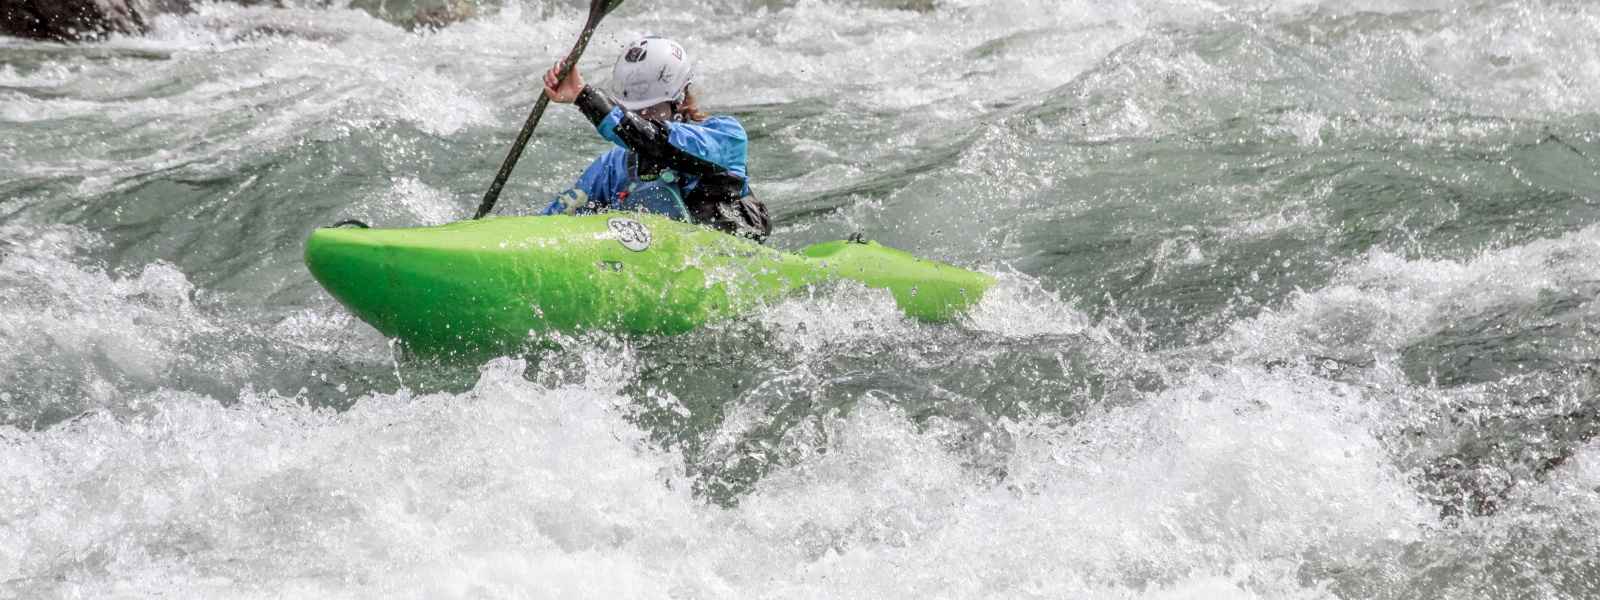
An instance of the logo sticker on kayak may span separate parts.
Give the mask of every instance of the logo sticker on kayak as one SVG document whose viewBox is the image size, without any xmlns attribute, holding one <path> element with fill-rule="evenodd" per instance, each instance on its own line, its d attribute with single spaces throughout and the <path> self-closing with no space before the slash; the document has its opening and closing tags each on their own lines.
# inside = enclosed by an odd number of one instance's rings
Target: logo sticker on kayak
<svg viewBox="0 0 1600 600">
<path fill-rule="evenodd" d="M 607 224 L 610 231 L 614 233 L 621 244 L 629 250 L 639 252 L 648 249 L 652 240 L 650 232 L 645 225 L 632 219 L 618 217 L 609 219 Z"/>
</svg>

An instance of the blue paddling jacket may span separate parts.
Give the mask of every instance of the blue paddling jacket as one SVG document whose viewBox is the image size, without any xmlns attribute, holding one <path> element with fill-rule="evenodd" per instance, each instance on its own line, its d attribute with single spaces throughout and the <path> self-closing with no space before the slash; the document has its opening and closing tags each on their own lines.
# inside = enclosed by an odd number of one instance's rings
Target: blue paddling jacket
<svg viewBox="0 0 1600 600">
<path fill-rule="evenodd" d="M 580 176 L 573 188 L 557 197 L 541 214 L 584 213 L 610 209 L 641 181 L 670 181 L 678 187 L 690 221 L 761 241 L 771 232 L 764 205 L 752 196 L 746 171 L 748 136 L 738 120 L 730 116 L 714 116 L 702 122 L 666 122 L 648 119 L 638 113 L 624 109 L 599 91 L 586 85 L 575 102 L 602 137 L 618 145 L 596 159 Z"/>
</svg>

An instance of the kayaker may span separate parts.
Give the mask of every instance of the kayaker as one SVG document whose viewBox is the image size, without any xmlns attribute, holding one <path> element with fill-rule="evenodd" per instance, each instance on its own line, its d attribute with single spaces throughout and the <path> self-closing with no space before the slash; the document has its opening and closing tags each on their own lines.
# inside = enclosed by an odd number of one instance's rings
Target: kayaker
<svg viewBox="0 0 1600 600">
<path fill-rule="evenodd" d="M 617 145 L 596 159 L 580 176 L 573 188 L 561 194 L 543 211 L 543 215 L 592 213 L 601 210 L 644 210 L 762 241 L 771 231 L 764 205 L 753 196 L 747 180 L 747 133 L 735 117 L 705 113 L 698 104 L 692 65 L 683 47 L 670 39 L 651 36 L 629 44 L 615 63 L 610 94 L 587 85 L 576 65 L 565 80 L 557 82 L 558 63 L 544 77 L 545 92 L 554 103 L 575 103 L 603 137 Z"/>
</svg>

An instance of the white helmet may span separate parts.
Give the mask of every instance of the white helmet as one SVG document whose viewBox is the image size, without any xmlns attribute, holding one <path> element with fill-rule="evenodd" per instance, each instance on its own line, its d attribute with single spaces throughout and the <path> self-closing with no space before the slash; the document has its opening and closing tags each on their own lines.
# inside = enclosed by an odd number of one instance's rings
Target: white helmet
<svg viewBox="0 0 1600 600">
<path fill-rule="evenodd" d="M 687 87 L 693 79 L 693 68 L 683 47 L 670 39 L 649 36 L 630 44 L 618 59 L 613 69 L 611 84 L 614 99 L 627 110 L 639 110 L 664 102 L 680 102 L 684 99 Z"/>
</svg>

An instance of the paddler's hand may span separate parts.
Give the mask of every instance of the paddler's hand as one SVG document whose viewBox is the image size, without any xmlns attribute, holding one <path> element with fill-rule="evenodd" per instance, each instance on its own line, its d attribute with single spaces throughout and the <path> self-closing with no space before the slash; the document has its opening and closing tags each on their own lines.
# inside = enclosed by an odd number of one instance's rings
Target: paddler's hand
<svg viewBox="0 0 1600 600">
<path fill-rule="evenodd" d="M 574 102 L 584 87 L 585 83 L 577 66 L 573 66 L 565 80 L 558 80 L 560 61 L 546 73 L 544 79 L 545 93 L 552 102 L 569 104 Z"/>
</svg>

